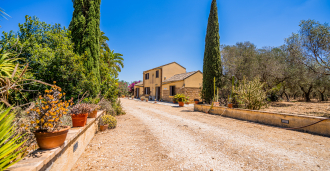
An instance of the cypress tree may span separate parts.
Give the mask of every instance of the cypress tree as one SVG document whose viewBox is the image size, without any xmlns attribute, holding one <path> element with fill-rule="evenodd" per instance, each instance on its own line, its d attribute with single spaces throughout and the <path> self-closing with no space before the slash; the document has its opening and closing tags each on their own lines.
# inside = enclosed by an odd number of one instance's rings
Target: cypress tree
<svg viewBox="0 0 330 171">
<path fill-rule="evenodd" d="M 80 55 L 84 55 L 85 57 L 84 66 L 86 70 L 86 75 L 90 81 L 87 89 L 91 90 L 90 94 L 93 95 L 97 94 L 100 90 L 100 74 L 99 67 L 100 49 L 99 45 L 100 27 L 99 29 L 100 21 L 100 8 L 101 0 L 73 0 L 74 10 L 72 20 L 69 26 L 69 30 L 71 31 L 72 39 L 74 46 L 74 52 Z"/>
<path fill-rule="evenodd" d="M 213 95 L 214 89 L 213 81 L 215 77 L 216 87 L 221 87 L 222 68 L 221 66 L 220 43 L 219 27 L 217 7 L 216 0 L 212 0 L 211 8 L 208 20 L 207 31 L 205 41 L 205 47 L 203 63 L 203 82 L 202 97 L 208 104 L 212 101 L 214 94 Z"/>
</svg>

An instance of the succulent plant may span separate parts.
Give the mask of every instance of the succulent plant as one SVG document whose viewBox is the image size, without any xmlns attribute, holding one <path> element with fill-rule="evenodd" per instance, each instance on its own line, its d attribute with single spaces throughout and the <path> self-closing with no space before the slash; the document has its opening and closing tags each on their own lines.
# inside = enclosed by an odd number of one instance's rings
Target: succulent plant
<svg viewBox="0 0 330 171">
<path fill-rule="evenodd" d="M 90 104 L 84 103 L 80 103 L 82 104 L 77 104 L 72 107 L 70 111 L 71 114 L 84 114 L 89 113 L 93 111 L 91 107 L 90 108 Z"/>
</svg>

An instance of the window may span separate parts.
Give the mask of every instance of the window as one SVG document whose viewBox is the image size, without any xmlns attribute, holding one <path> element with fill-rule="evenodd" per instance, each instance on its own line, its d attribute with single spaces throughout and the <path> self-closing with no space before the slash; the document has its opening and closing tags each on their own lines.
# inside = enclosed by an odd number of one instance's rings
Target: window
<svg viewBox="0 0 330 171">
<path fill-rule="evenodd" d="M 145 87 L 145 91 L 144 94 L 149 95 L 150 95 L 150 87 Z"/>
<path fill-rule="evenodd" d="M 156 71 L 156 78 L 159 78 L 159 71 Z"/>
<path fill-rule="evenodd" d="M 175 86 L 170 86 L 170 96 L 172 96 L 176 95 L 175 90 Z"/>
<path fill-rule="evenodd" d="M 149 78 L 149 73 L 145 74 L 145 79 L 148 80 Z"/>
</svg>

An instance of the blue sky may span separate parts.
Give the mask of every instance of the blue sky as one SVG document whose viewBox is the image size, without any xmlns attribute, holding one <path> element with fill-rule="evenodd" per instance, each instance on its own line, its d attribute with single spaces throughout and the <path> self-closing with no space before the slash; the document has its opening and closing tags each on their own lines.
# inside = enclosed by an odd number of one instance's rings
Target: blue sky
<svg viewBox="0 0 330 171">
<path fill-rule="evenodd" d="M 102 0 L 101 9 L 101 30 L 105 32 L 109 39 L 110 48 L 124 55 L 125 62 L 125 66 L 118 78 L 127 81 L 132 81 L 142 79 L 142 71 L 175 61 L 187 68 L 187 71 L 202 70 L 206 29 L 210 6 L 212 0 L 115 0 Z M 283 44 L 285 39 L 293 32 L 297 32 L 299 28 L 299 24 L 300 20 L 314 19 L 323 23 L 329 23 L 330 15 L 330 0 L 218 0 L 218 10 L 219 16 L 221 44 L 232 45 L 238 42 L 249 41 L 255 44 L 259 48 L 266 46 L 279 46 Z M 21 0 L 0 0 L 0 6 L 12 17 L 7 20 L 1 19 L 0 24 L 2 27 L 0 31 L 18 30 L 18 23 L 24 23 L 24 15 L 37 16 L 42 21 L 52 24 L 59 23 L 67 27 L 71 21 L 73 9 L 72 0 L 35 0 L 31 1 Z"/>
</svg>

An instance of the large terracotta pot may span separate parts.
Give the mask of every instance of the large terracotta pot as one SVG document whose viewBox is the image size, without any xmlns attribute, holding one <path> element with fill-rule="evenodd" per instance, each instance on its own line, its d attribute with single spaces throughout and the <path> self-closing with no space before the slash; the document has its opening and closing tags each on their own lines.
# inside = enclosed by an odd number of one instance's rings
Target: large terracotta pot
<svg viewBox="0 0 330 171">
<path fill-rule="evenodd" d="M 79 115 L 73 114 L 71 115 L 72 119 L 72 123 L 73 127 L 82 127 L 86 125 L 88 115 L 87 113 L 85 114 L 77 114 Z"/>
<path fill-rule="evenodd" d="M 96 118 L 97 116 L 97 110 L 92 111 L 94 112 L 89 113 L 88 118 Z"/>
<path fill-rule="evenodd" d="M 233 108 L 233 104 L 229 103 L 228 106 L 228 108 Z"/>
<path fill-rule="evenodd" d="M 197 103 L 198 105 L 199 101 L 194 101 L 196 105 Z"/>
<path fill-rule="evenodd" d="M 64 142 L 67 136 L 67 134 L 70 128 L 71 127 L 67 126 L 66 127 L 58 131 L 50 132 L 43 132 L 37 133 L 39 132 L 34 132 L 38 145 L 40 148 L 45 150 L 50 149 L 56 148 L 64 144 Z"/>
<path fill-rule="evenodd" d="M 104 131 L 108 129 L 108 125 L 100 125 L 100 131 Z"/>
<path fill-rule="evenodd" d="M 180 107 L 183 107 L 184 106 L 184 102 L 178 102 Z"/>
</svg>

